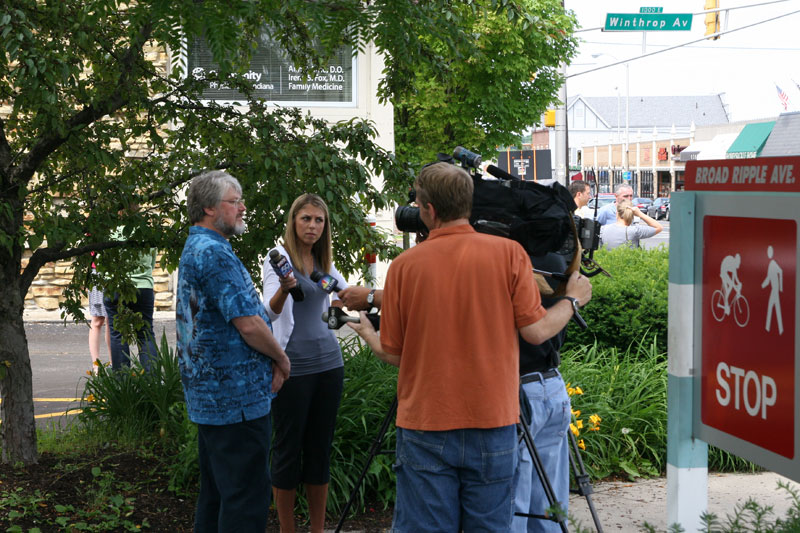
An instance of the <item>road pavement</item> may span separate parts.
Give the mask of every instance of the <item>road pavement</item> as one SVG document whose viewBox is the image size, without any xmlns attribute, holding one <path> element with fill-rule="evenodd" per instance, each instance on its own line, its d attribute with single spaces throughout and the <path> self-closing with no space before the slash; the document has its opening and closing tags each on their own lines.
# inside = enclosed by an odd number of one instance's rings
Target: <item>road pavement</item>
<svg viewBox="0 0 800 533">
<path fill-rule="evenodd" d="M 35 312 L 26 314 L 25 325 L 33 375 L 34 411 L 38 427 L 47 427 L 52 424 L 63 427 L 75 415 L 69 410 L 77 408 L 84 389 L 87 376 L 86 372 L 91 369 L 91 360 L 88 350 L 88 325 L 69 322 L 65 324 L 60 320 L 58 312 Z M 175 330 L 174 313 L 169 313 L 157 313 L 154 322 L 154 331 L 158 341 L 161 337 L 162 332 L 166 333 L 170 345 L 175 346 Z M 109 363 L 110 359 L 105 343 L 101 343 L 101 361 Z"/>
</svg>

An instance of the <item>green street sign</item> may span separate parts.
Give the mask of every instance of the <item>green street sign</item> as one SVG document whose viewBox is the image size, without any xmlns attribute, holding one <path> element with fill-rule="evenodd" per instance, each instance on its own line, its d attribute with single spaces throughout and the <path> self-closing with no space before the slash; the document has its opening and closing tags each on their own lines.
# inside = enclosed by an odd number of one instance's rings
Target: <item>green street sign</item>
<svg viewBox="0 0 800 533">
<path fill-rule="evenodd" d="M 690 31 L 692 22 L 692 13 L 670 14 L 659 13 L 655 14 L 624 13 L 607 13 L 604 29 L 604 31 Z"/>
</svg>

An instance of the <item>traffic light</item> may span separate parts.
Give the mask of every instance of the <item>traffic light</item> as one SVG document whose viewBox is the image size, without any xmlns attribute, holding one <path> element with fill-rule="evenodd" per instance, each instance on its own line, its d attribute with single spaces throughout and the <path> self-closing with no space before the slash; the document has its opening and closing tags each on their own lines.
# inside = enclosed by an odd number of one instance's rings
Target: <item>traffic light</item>
<svg viewBox="0 0 800 533">
<path fill-rule="evenodd" d="M 706 13 L 705 20 L 706 30 L 705 35 L 711 35 L 720 31 L 720 23 L 719 10 L 712 13 Z M 719 8 L 719 0 L 705 0 L 705 10 L 715 9 Z M 719 39 L 719 35 L 708 38 L 711 40 L 715 40 Z"/>
<path fill-rule="evenodd" d="M 547 109 L 544 115 L 544 123 L 545 127 L 555 127 L 555 109 Z"/>
</svg>

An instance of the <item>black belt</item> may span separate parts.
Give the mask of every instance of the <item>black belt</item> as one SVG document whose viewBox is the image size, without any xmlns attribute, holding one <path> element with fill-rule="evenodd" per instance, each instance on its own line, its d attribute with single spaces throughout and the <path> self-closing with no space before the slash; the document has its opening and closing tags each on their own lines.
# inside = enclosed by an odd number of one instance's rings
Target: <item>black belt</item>
<svg viewBox="0 0 800 533">
<path fill-rule="evenodd" d="M 521 383 L 524 384 L 541 381 L 555 377 L 559 375 L 558 370 L 556 369 L 552 369 L 542 372 L 535 372 L 527 374 L 521 377 Z"/>
</svg>

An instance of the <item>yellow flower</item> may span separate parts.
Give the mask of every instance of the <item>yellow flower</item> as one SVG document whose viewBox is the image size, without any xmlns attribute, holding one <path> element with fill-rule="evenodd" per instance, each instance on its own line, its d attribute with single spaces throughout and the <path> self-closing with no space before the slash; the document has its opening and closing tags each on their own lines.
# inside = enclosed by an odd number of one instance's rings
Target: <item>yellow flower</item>
<svg viewBox="0 0 800 533">
<path fill-rule="evenodd" d="M 577 444 L 580 449 L 584 450 L 587 448 L 583 439 L 580 439 Z"/>
<path fill-rule="evenodd" d="M 590 428 L 589 427 L 589 431 L 598 431 L 600 430 L 599 426 L 594 426 Z"/>
<path fill-rule="evenodd" d="M 101 364 L 99 360 L 99 359 L 95 360 L 94 360 L 92 364 L 95 366 L 100 366 Z"/>
<path fill-rule="evenodd" d="M 87 402 L 94 402 L 96 399 L 94 395 L 92 394 L 88 394 L 86 398 Z"/>
<path fill-rule="evenodd" d="M 576 421 L 576 425 L 578 429 L 582 429 L 583 427 L 583 421 L 579 419 Z"/>
<path fill-rule="evenodd" d="M 589 418 L 592 424 L 597 425 L 602 421 L 601 417 L 600 417 L 596 414 L 594 414 L 589 417 Z"/>
<path fill-rule="evenodd" d="M 87 370 L 86 373 L 87 375 L 92 376 L 93 374 L 91 370 Z"/>
<path fill-rule="evenodd" d="M 572 415 L 574 415 L 576 417 L 580 417 L 581 413 L 581 411 L 579 410 L 571 410 Z"/>
<path fill-rule="evenodd" d="M 583 393 L 582 389 L 579 386 L 575 388 L 575 394 L 582 395 Z"/>
<path fill-rule="evenodd" d="M 576 436 L 579 436 L 580 433 L 578 428 L 573 424 L 571 422 L 570 427 L 570 429 L 572 433 Z"/>
</svg>

